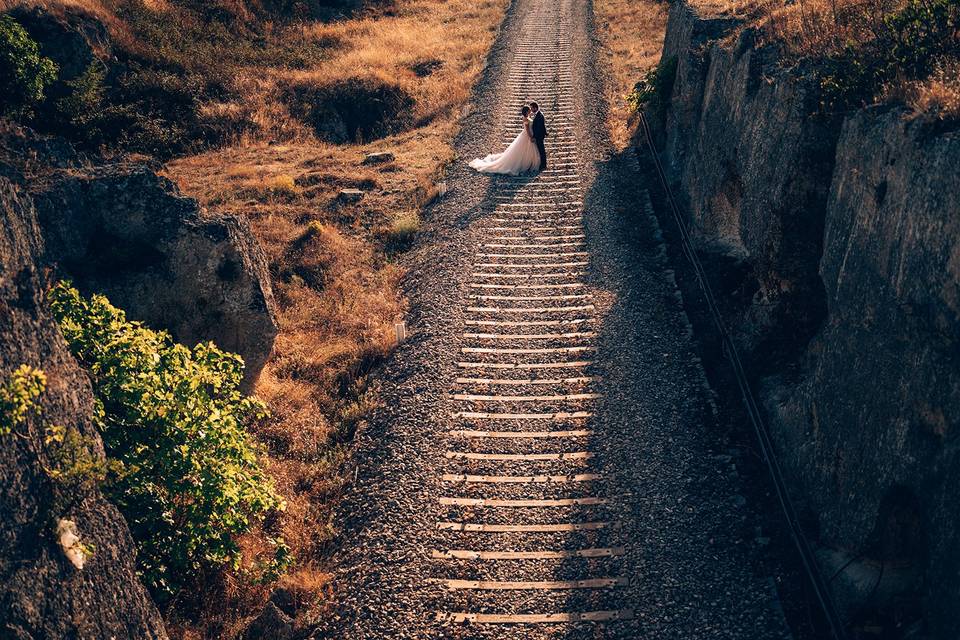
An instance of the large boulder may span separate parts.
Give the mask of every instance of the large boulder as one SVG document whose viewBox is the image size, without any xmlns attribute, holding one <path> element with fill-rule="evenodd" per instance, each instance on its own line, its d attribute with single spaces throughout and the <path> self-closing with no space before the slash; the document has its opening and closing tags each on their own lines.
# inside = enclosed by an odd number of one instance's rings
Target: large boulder
<svg viewBox="0 0 960 640">
<path fill-rule="evenodd" d="M 88 381 L 71 356 L 44 302 L 44 284 L 37 263 L 43 248 L 31 200 L 6 178 L 0 178 L 0 383 L 7 381 L 13 370 L 24 364 L 44 370 L 47 378 L 47 391 L 38 399 L 43 412 L 17 425 L 12 433 L 0 437 L 0 637 L 21 640 L 48 638 L 75 638 L 85 640 L 109 638 L 166 639 L 166 635 L 159 614 L 136 575 L 134 546 L 122 516 L 96 489 L 73 489 L 52 477 L 48 470 L 55 467 L 43 442 L 45 425 L 56 425 L 77 431 L 92 458 L 103 459 L 102 443 L 91 421 L 94 400 Z M 61 533 L 66 529 L 79 537 L 79 542 L 94 550 L 79 570 L 61 545 Z"/>
<path fill-rule="evenodd" d="M 60 275 L 71 278 L 84 293 L 103 293 L 132 319 L 141 320 L 153 328 L 169 330 L 176 340 L 189 345 L 212 339 L 220 348 L 240 354 L 246 363 L 245 382 L 249 390 L 269 356 L 277 330 L 275 306 L 266 259 L 244 219 L 202 212 L 195 200 L 182 196 L 172 182 L 156 173 L 155 167 L 143 160 L 124 159 L 92 165 L 75 156 L 71 160 L 69 147 L 43 147 L 21 132 L 7 139 L 9 149 L 32 153 L 46 168 L 25 175 L 22 181 L 34 199 L 45 244 L 42 260 Z"/>
</svg>

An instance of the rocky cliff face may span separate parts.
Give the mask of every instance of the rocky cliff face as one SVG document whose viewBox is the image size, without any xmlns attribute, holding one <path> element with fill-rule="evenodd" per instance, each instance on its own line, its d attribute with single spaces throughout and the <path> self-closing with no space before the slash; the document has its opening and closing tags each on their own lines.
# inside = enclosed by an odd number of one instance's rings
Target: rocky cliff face
<svg viewBox="0 0 960 640">
<path fill-rule="evenodd" d="M 775 50 L 757 46 L 751 29 L 731 35 L 738 22 L 726 19 L 703 20 L 682 1 L 672 7 L 664 56 L 677 59 L 677 78 L 661 136 L 667 166 L 682 198 L 704 260 L 713 268 L 724 295 L 727 320 L 750 361 L 793 492 L 814 513 L 824 567 L 839 605 L 853 625 L 863 616 L 883 620 L 891 630 L 907 621 L 912 636 L 951 639 L 960 636 L 960 623 L 950 614 L 960 602 L 960 505 L 953 496 L 960 469 L 954 445 L 960 411 L 960 132 L 914 119 L 894 109 L 867 109 L 839 119 L 813 115 L 817 94 L 801 68 L 778 69 Z"/>
<path fill-rule="evenodd" d="M 755 31 L 745 29 L 733 43 L 717 41 L 738 24 L 730 19 L 700 20 L 684 2 L 673 4 L 663 58 L 676 60 L 677 75 L 672 106 L 667 112 L 665 131 L 666 155 L 705 250 L 744 263 L 746 272 L 736 294 L 748 302 L 735 312 L 736 338 L 744 355 L 756 366 L 771 366 L 797 357 L 819 324 L 824 314 L 824 295 L 817 271 L 837 127 L 836 119 L 809 116 L 816 110 L 817 95 L 809 81 L 799 74 L 780 74 L 774 82 L 768 74 L 776 52 L 755 46 Z M 757 351 L 763 358 L 751 357 Z"/>
<path fill-rule="evenodd" d="M 95 490 L 73 490 L 51 477 L 48 470 L 55 467 L 43 442 L 45 425 L 57 425 L 78 431 L 93 459 L 103 459 L 102 443 L 90 420 L 93 400 L 89 383 L 70 355 L 56 325 L 46 309 L 41 274 L 36 265 L 43 246 L 31 200 L 6 178 L 0 178 L 0 381 L 6 381 L 14 369 L 25 364 L 44 370 L 48 388 L 39 401 L 43 412 L 25 421 L 2 439 L 0 450 L 0 637 L 21 640 L 55 638 L 98 640 L 105 638 L 167 638 L 158 613 L 136 576 L 133 545 L 121 514 Z M 70 521 L 80 542 L 94 550 L 80 570 L 70 561 L 60 543 L 58 523 Z"/>
<path fill-rule="evenodd" d="M 181 196 L 174 184 L 157 174 L 152 165 L 143 160 L 123 159 L 91 165 L 63 144 L 10 129 L 2 138 L 9 173 L 20 174 L 19 181 L 35 202 L 45 244 L 42 261 L 73 281 L 82 291 L 104 293 L 130 317 L 171 332 L 176 340 L 191 345 L 203 340 L 213 340 L 219 347 L 242 355 L 246 364 L 246 381 L 249 389 L 269 356 L 277 330 L 274 303 L 266 259 L 243 219 L 202 213 L 194 200 Z"/>
</svg>

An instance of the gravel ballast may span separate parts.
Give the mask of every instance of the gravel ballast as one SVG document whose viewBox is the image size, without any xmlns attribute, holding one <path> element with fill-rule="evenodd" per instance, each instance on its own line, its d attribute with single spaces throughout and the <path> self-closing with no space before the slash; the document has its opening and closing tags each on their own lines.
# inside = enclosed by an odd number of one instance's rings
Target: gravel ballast
<svg viewBox="0 0 960 640">
<path fill-rule="evenodd" d="M 635 179 L 636 164 L 612 153 L 602 115 L 603 91 L 597 74 L 590 5 L 569 0 L 515 0 L 508 14 L 456 144 L 458 158 L 449 172 L 445 196 L 429 211 L 415 251 L 408 255 L 409 336 L 388 363 L 376 387 L 383 406 L 359 437 L 357 478 L 339 508 L 340 547 L 335 557 L 334 600 L 313 638 L 696 638 L 753 640 L 790 637 L 755 536 L 756 520 L 742 494 L 736 468 L 717 440 L 711 394 L 653 216 L 631 216 L 642 228 L 624 229 L 627 211 L 649 212 L 649 199 Z M 525 100 L 538 100 L 547 118 L 549 168 L 543 174 L 516 178 L 476 174 L 465 163 L 504 147 L 518 132 L 517 110 Z M 575 614 L 574 619 L 536 624 L 489 624 L 469 619 L 473 615 Z M 477 552 L 547 552 L 598 557 L 451 559 L 450 550 Z M 581 525 L 572 531 L 469 531 L 459 525 L 491 527 Z M 466 482 L 461 476 L 505 477 L 548 476 L 550 481 Z M 570 459 L 511 459 L 509 455 L 579 453 Z M 586 499 L 586 504 L 506 503 L 501 501 Z M 493 500 L 494 504 L 448 504 L 440 498 Z M 520 438 L 499 432 L 536 432 Z M 452 621 L 454 614 L 469 614 L 465 622 Z"/>
</svg>

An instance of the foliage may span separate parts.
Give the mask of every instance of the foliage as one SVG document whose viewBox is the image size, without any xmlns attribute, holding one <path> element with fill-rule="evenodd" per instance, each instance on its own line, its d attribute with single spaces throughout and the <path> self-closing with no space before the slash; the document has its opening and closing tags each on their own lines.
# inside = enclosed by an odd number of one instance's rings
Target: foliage
<svg viewBox="0 0 960 640">
<path fill-rule="evenodd" d="M 267 584 L 275 582 L 289 571 L 295 565 L 295 558 L 289 546 L 282 537 L 267 538 L 267 543 L 274 548 L 272 556 L 267 562 L 260 561 L 253 569 L 252 582 Z"/>
<path fill-rule="evenodd" d="M 103 483 L 110 476 L 119 477 L 124 471 L 123 465 L 115 460 L 102 458 L 97 452 L 97 446 L 93 438 L 83 436 L 76 428 L 48 424 L 45 428 L 44 444 L 53 464 L 45 469 L 46 474 L 58 483 L 68 497 L 74 500 L 85 495 Z"/>
<path fill-rule="evenodd" d="M 872 99 L 884 84 L 899 77 L 918 79 L 928 77 L 945 56 L 953 58 L 960 56 L 960 0 L 910 0 L 898 9 L 877 9 L 880 5 L 868 3 L 858 7 L 847 19 L 855 22 L 862 37 L 849 39 L 840 50 L 827 57 L 826 71 L 820 73 L 820 83 L 823 93 L 823 106 L 830 111 L 856 107 Z"/>
<path fill-rule="evenodd" d="M 101 144 L 115 145 L 125 149 L 166 158 L 187 151 L 202 140 L 205 134 L 200 115 L 202 97 L 209 91 L 203 80 L 194 75 L 143 66 L 131 62 L 123 71 L 115 76 L 109 85 L 98 91 L 103 105 L 102 110 L 94 110 L 89 126 L 95 129 Z M 71 93 L 82 106 L 95 104 L 98 93 L 97 81 L 104 82 L 103 77 L 94 76 Z M 88 110 L 80 108 L 80 119 L 85 118 Z M 76 138 L 78 132 L 75 127 L 72 136 Z"/>
<path fill-rule="evenodd" d="M 64 94 L 54 101 L 52 117 L 58 125 L 74 132 L 85 142 L 93 144 L 99 143 L 102 137 L 103 110 L 106 71 L 100 63 L 95 61 L 79 76 L 63 83 Z"/>
<path fill-rule="evenodd" d="M 677 61 L 676 57 L 671 57 L 660 62 L 657 67 L 647 72 L 643 79 L 636 83 L 631 93 L 625 97 L 632 112 L 638 112 L 642 109 L 647 108 L 655 118 L 661 118 L 669 105 L 676 75 Z"/>
<path fill-rule="evenodd" d="M 6 435 L 10 433 L 24 421 L 28 416 L 37 411 L 38 406 L 36 401 L 45 390 L 47 381 L 44 372 L 23 363 L 12 372 L 6 381 L 0 383 L 0 435 Z"/>
<path fill-rule="evenodd" d="M 138 547 L 138 560 L 146 583 L 157 597 L 170 597 L 191 577 L 204 568 L 225 565 L 240 567 L 238 538 L 271 511 L 285 507 L 257 460 L 257 449 L 243 428 L 249 421 L 265 415 L 264 404 L 239 392 L 243 364 L 240 356 L 220 351 L 211 343 L 199 343 L 192 350 L 173 342 L 169 335 L 127 320 L 124 313 L 102 296 L 83 297 L 67 283 L 60 283 L 49 292 L 51 307 L 72 352 L 90 371 L 97 403 L 95 422 L 101 431 L 107 454 L 124 469 L 104 489 L 124 514 Z"/>
<path fill-rule="evenodd" d="M 4 115 L 17 116 L 29 114 L 34 106 L 43 100 L 46 88 L 56 79 L 58 68 L 53 61 L 40 55 L 38 45 L 15 19 L 8 15 L 1 15 L 0 20 L 0 92 L 4 96 L 1 109 Z"/>
<path fill-rule="evenodd" d="M 43 451 L 34 445 L 32 439 L 27 436 L 27 441 L 39 458 L 49 458 L 50 464 L 41 463 L 46 474 L 64 490 L 57 494 L 69 501 L 76 500 L 97 486 L 106 478 L 108 473 L 120 470 L 97 455 L 96 445 L 91 439 L 83 436 L 76 428 L 44 424 Z M 24 364 L 13 371 L 7 380 L 0 385 L 0 436 L 9 435 L 23 423 L 27 417 L 40 412 L 38 400 L 47 388 L 47 378 L 43 371 Z M 58 496 L 50 506 L 52 511 L 61 511 L 65 508 Z M 20 437 L 26 437 L 27 433 L 20 433 Z"/>
</svg>

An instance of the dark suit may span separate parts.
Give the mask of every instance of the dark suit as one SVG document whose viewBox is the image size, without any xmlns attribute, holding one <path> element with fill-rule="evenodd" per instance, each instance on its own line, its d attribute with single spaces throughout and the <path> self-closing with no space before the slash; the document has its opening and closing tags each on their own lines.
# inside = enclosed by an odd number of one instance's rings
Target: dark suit
<svg viewBox="0 0 960 640">
<path fill-rule="evenodd" d="M 532 127 L 532 132 L 540 154 L 540 169 L 543 170 L 547 168 L 547 158 L 544 140 L 547 136 L 547 132 L 545 123 L 545 119 L 542 112 L 538 110 L 533 120 Z"/>
</svg>

